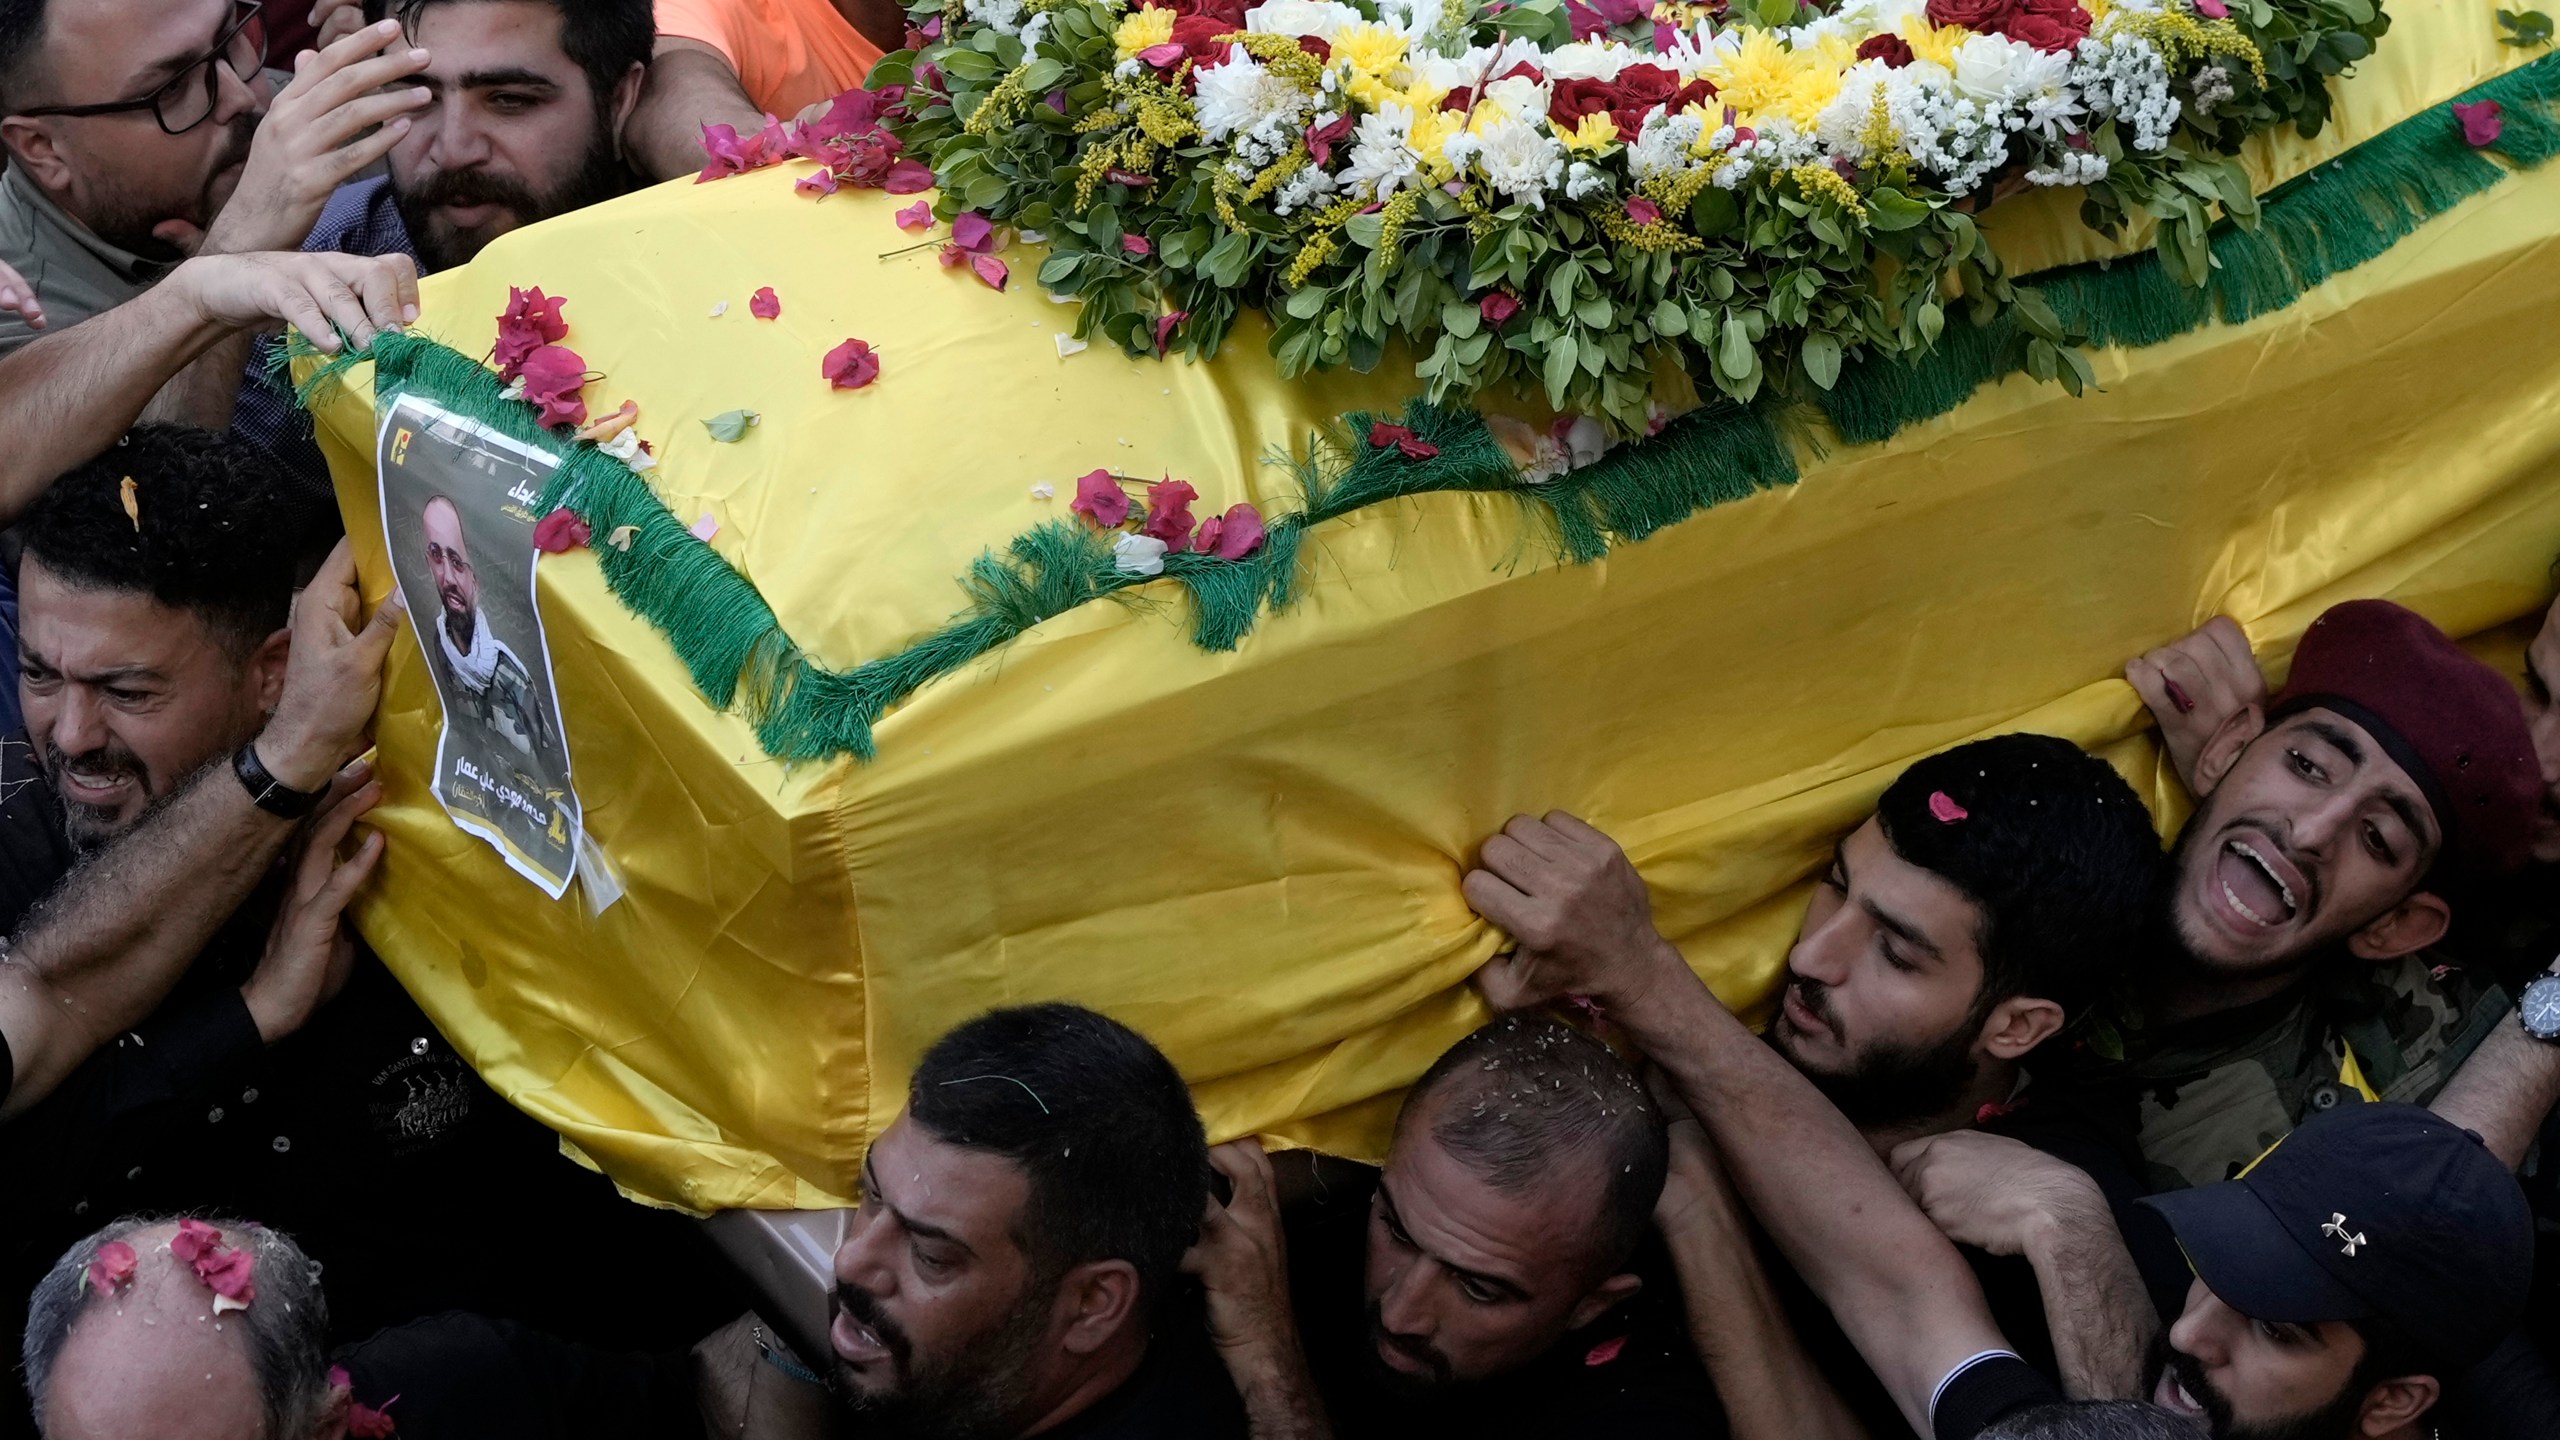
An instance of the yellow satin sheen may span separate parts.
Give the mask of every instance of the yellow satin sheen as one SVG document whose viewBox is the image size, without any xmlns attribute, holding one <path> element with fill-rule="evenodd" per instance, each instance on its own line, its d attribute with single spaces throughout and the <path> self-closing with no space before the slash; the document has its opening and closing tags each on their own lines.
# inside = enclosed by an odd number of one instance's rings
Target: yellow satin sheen
<svg viewBox="0 0 2560 1440">
<path fill-rule="evenodd" d="M 1215 1139 L 1251 1132 L 1374 1158 L 1398 1088 L 1483 1014 L 1463 981 L 1498 945 L 1457 890 L 1473 846 L 1514 812 L 1569 808 L 1621 839 L 1649 880 L 1661 925 L 1731 1004 L 1763 1002 L 1822 857 L 1905 761 L 1970 736 L 2036 728 L 2104 749 L 2175 819 L 2121 663 L 2218 612 L 2235 614 L 2279 666 L 2310 616 L 2345 596 L 2390 594 L 2467 633 L 2545 602 L 2560 534 L 2560 166 L 2516 177 L 2278 315 L 2096 360 L 2104 392 L 2080 400 L 2017 378 L 1881 447 L 1802 442 L 1803 483 L 1705 513 L 1585 567 L 1557 563 L 1510 497 L 1438 495 L 1382 507 L 1312 534 L 1304 598 L 1223 656 L 1194 649 L 1174 585 L 1073 612 L 920 693 L 880 725 L 878 761 L 785 768 L 693 691 L 665 641 L 608 595 L 589 555 L 545 558 L 540 591 L 586 817 L 627 893 L 597 918 L 576 894 L 552 904 L 447 821 L 425 789 L 437 704 L 415 645 L 394 650 L 379 727 L 389 853 L 359 915 L 365 934 L 484 1076 L 639 1196 L 696 1209 L 827 1205 L 852 1192 L 863 1145 L 895 1115 L 913 1059 L 946 1027 L 990 1005 L 1072 997 L 1145 1030 L 1189 1076 Z M 793 636 L 837 667 L 889 652 L 948 618 L 969 559 L 1063 508 L 1077 474 L 1096 467 L 1192 480 L 1204 515 L 1239 500 L 1287 504 L 1285 473 L 1259 462 L 1336 411 L 1400 400 L 1409 380 L 1341 375 L 1279 383 L 1250 322 L 1211 366 L 1055 352 L 1072 311 L 1041 298 L 1021 246 L 1008 295 L 936 266 L 874 193 L 808 201 L 781 171 L 704 186 L 668 185 L 510 237 L 427 287 L 426 333 L 485 354 L 510 283 L 562 293 L 595 411 L 636 398 L 664 497 L 761 588 Z M 2285 175 L 2514 63 L 2478 7 L 2405 3 L 2379 55 L 2345 86 L 2333 135 L 2261 146 Z M 388 587 L 372 473 L 368 371 L 320 416 L 370 594 Z M 818 357 L 855 334 L 883 355 L 873 388 L 830 393 Z M 2089 251 L 2005 210 L 1996 229 L 2022 265 Z M 764 416 L 740 445 L 711 444 L 698 420 L 740 406 Z M 750 319 L 747 295 L 770 284 L 781 319 Z"/>
</svg>

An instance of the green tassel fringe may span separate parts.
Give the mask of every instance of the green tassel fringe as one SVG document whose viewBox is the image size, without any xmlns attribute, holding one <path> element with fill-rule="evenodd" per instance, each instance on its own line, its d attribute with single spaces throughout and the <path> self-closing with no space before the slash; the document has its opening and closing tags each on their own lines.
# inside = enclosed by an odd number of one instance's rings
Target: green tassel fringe
<svg viewBox="0 0 2560 1440">
<path fill-rule="evenodd" d="M 2534 168 L 2560 153 L 2560 55 L 2542 58 L 2471 89 L 2460 101 L 2496 100 L 2502 107 L 2503 134 L 2488 148 L 2472 148 L 2448 105 L 2432 106 L 2264 196 L 2255 230 L 2223 222 L 2212 234 L 2216 267 L 2204 289 L 2183 285 L 2150 253 L 2053 271 L 2035 283 L 2065 325 L 2095 345 L 2138 347 L 2156 344 L 2218 319 L 2237 324 L 2283 309 L 2326 280 L 2375 259 L 2427 221 L 2494 186 L 2515 168 Z M 2023 369 L 2026 345 L 2015 320 L 2005 313 L 1984 327 L 1953 316 L 1931 353 L 1907 359 L 1870 358 L 1849 366 L 1820 406 L 1843 437 L 1854 443 L 1882 442 L 1907 425 L 1948 412 L 1988 384 Z"/>
</svg>

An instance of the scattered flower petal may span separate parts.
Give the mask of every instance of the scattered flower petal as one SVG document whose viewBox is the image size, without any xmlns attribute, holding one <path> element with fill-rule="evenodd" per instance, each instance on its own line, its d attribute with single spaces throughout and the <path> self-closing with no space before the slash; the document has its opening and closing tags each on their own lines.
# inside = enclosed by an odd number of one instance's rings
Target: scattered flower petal
<svg viewBox="0 0 2560 1440">
<path fill-rule="evenodd" d="M 987 285 L 1000 292 L 1005 289 L 1009 278 L 1009 270 L 1005 262 L 993 256 L 980 254 L 972 257 L 971 266 L 978 278 Z"/>
<path fill-rule="evenodd" d="M 108 1295 L 133 1278 L 139 1262 L 136 1253 L 128 1243 L 119 1240 L 107 1242 L 99 1247 L 89 1268 L 89 1282 L 98 1295 Z"/>
<path fill-rule="evenodd" d="M 557 554 L 588 545 L 592 537 L 591 527 L 585 520 L 569 509 L 561 508 L 546 515 L 536 524 L 533 537 L 535 548 L 542 553 Z"/>
<path fill-rule="evenodd" d="M 1032 485 L 1029 492 L 1033 499 L 1045 501 L 1054 499 L 1056 492 L 1056 488 L 1054 484 L 1047 482 L 1040 482 Z"/>
<path fill-rule="evenodd" d="M 1170 335 L 1181 323 L 1189 318 L 1188 310 L 1177 310 L 1159 317 L 1155 325 L 1155 344 L 1160 355 L 1166 351 Z"/>
<path fill-rule="evenodd" d="M 562 313 L 566 298 L 546 296 L 538 286 L 529 291 L 510 288 L 510 301 L 498 320 L 498 336 L 493 354 L 501 379 L 515 379 L 527 359 L 542 347 L 564 340 L 569 329 Z"/>
<path fill-rule="evenodd" d="M 1658 223 L 1663 215 L 1658 204 L 1650 199 L 1642 196 L 1634 196 L 1625 201 L 1625 212 L 1628 219 L 1636 225 L 1647 226 Z"/>
<path fill-rule="evenodd" d="M 977 211 L 963 211 L 952 221 L 952 241 L 964 250 L 976 253 L 987 253 L 993 245 L 994 226 L 987 217 Z"/>
<path fill-rule="evenodd" d="M 1140 533 L 1162 540 L 1171 552 L 1180 552 L 1188 549 L 1195 521 L 1188 506 L 1199 497 L 1196 489 L 1187 482 L 1168 479 L 1149 486 L 1147 493 L 1147 514 Z"/>
<path fill-rule="evenodd" d="M 777 319 L 782 310 L 776 292 L 770 287 L 762 287 L 755 291 L 749 302 L 750 311 L 756 318 L 770 320 Z"/>
<path fill-rule="evenodd" d="M 1113 546 L 1115 568 L 1122 572 L 1146 576 L 1162 574 L 1168 548 L 1165 542 L 1152 536 L 1141 534 L 1128 534 L 1120 537 Z"/>
<path fill-rule="evenodd" d="M 878 377 L 881 365 L 878 355 L 864 340 L 849 338 L 827 354 L 822 363 L 822 375 L 836 389 L 857 389 L 865 387 Z"/>
<path fill-rule="evenodd" d="M 931 202 L 920 200 L 895 212 L 896 223 L 900 228 L 910 230 L 925 230 L 932 224 Z"/>
<path fill-rule="evenodd" d="M 127 515 L 133 530 L 139 532 L 138 482 L 128 474 L 119 481 L 119 498 L 123 511 Z"/>
<path fill-rule="evenodd" d="M 725 315 L 728 308 L 729 302 L 724 299 L 716 302 L 709 311 L 709 318 L 717 319 Z"/>
<path fill-rule="evenodd" d="M 346 1423 L 347 1434 L 357 1440 L 388 1440 L 396 1435 L 396 1425 L 386 1411 L 401 1398 L 395 1395 L 378 1409 L 351 1400 Z"/>
<path fill-rule="evenodd" d="M 615 528 L 608 536 L 607 543 L 618 551 L 628 553 L 636 536 L 638 525 L 627 524 Z"/>
<path fill-rule="evenodd" d="M 576 432 L 575 439 L 602 445 L 631 429 L 636 422 L 639 413 L 636 401 L 626 400 L 615 410 L 586 424 Z"/>
<path fill-rule="evenodd" d="M 1109 470 L 1097 469 L 1079 478 L 1075 497 L 1070 504 L 1071 511 L 1085 516 L 1098 527 L 1106 529 L 1116 528 L 1127 520 L 1133 504 Z"/>
<path fill-rule="evenodd" d="M 718 522 L 713 516 L 706 512 L 700 516 L 690 529 L 690 533 L 698 540 L 707 542 L 714 538 L 721 528 Z"/>
<path fill-rule="evenodd" d="M 1266 535 L 1265 527 L 1257 508 L 1248 503 L 1239 503 L 1220 516 L 1214 516 L 1201 521 L 1194 537 L 1194 548 L 1200 553 L 1228 560 L 1241 559 L 1260 546 Z"/>
<path fill-rule="evenodd" d="M 540 422 L 547 427 L 561 425 L 580 426 L 587 421 L 586 407 L 580 393 L 587 382 L 585 361 L 575 352 L 557 344 L 544 344 L 524 359 L 519 377 L 524 381 L 524 398 L 538 406 Z"/>
<path fill-rule="evenodd" d="M 1435 457 L 1439 454 L 1437 446 L 1421 439 L 1408 427 L 1381 421 L 1373 423 L 1369 436 L 1369 443 L 1374 447 L 1382 448 L 1392 445 L 1408 458 L 1417 460 Z"/>
<path fill-rule="evenodd" d="M 1628 1336 L 1620 1335 L 1594 1345 L 1586 1354 L 1583 1362 L 1587 1368 L 1606 1365 L 1618 1358 L 1627 1341 Z"/>
<path fill-rule="evenodd" d="M 2453 103 L 2450 108 L 2460 122 L 2466 142 L 2476 148 L 2484 148 L 2496 143 L 2503 134 L 2502 104 L 2494 100 L 2484 100 L 2473 103 Z"/>
<path fill-rule="evenodd" d="M 1077 338 L 1068 332 L 1060 331 L 1053 336 L 1059 357 L 1063 359 L 1068 356 L 1085 351 L 1089 348 L 1089 342 Z"/>
<path fill-rule="evenodd" d="M 1933 817 L 1941 823 L 1953 823 L 1969 818 L 1969 811 L 1943 791 L 1933 791 L 1927 799 L 1928 808 Z"/>
<path fill-rule="evenodd" d="M 822 168 L 798 180 L 795 185 L 795 192 L 815 198 L 823 198 L 836 192 L 840 187 L 842 182 L 832 170 Z"/>
<path fill-rule="evenodd" d="M 602 452 L 619 460 L 636 473 L 642 473 L 655 468 L 657 463 L 646 442 L 639 435 L 636 428 L 626 428 L 599 446 Z"/>
</svg>

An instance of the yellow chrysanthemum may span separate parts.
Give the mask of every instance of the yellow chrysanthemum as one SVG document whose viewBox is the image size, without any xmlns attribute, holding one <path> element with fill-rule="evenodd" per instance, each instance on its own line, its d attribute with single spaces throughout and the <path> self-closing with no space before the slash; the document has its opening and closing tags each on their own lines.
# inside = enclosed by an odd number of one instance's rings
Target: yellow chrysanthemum
<svg viewBox="0 0 2560 1440">
<path fill-rule="evenodd" d="M 1134 58 L 1145 50 L 1171 41 L 1175 16 L 1171 10 L 1145 6 L 1130 12 L 1120 21 L 1114 35 L 1116 58 L 1124 61 Z"/>
<path fill-rule="evenodd" d="M 1914 22 L 1901 33 L 1916 59 L 1932 61 L 1949 69 L 1953 68 L 1955 51 L 1975 33 L 1963 26 L 1936 26 L 1921 22 Z"/>
<path fill-rule="evenodd" d="M 1366 76 L 1393 84 L 1407 54 L 1407 37 L 1393 29 L 1369 21 L 1342 25 L 1331 42 L 1331 58 L 1353 77 Z"/>
<path fill-rule="evenodd" d="M 1619 132 L 1614 120 L 1605 113 L 1584 114 L 1572 128 L 1556 127 L 1551 119 L 1550 126 L 1559 141 L 1570 151 L 1592 153 L 1605 149 L 1618 141 Z"/>
<path fill-rule="evenodd" d="M 1454 167 L 1444 156 L 1446 143 L 1464 130 L 1462 118 L 1454 112 L 1434 108 L 1429 110 L 1417 109 L 1409 134 L 1408 144 L 1422 158 L 1426 169 L 1438 180 L 1444 181 L 1454 175 Z"/>
<path fill-rule="evenodd" d="M 1840 73 L 1852 52 L 1837 46 L 1818 46 L 1802 51 L 1791 51 L 1766 29 L 1748 28 L 1738 49 L 1722 55 L 1707 73 L 1718 85 L 1719 99 L 1738 110 L 1743 124 L 1750 124 L 1763 115 L 1780 115 L 1809 128 L 1840 88 Z"/>
</svg>

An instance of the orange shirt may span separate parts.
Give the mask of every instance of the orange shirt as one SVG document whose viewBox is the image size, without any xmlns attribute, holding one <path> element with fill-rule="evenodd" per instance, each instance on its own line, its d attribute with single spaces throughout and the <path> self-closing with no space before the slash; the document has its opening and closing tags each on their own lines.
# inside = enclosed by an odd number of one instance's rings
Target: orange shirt
<svg viewBox="0 0 2560 1440">
<path fill-rule="evenodd" d="M 655 0 L 656 27 L 661 36 L 693 40 L 718 50 L 733 66 L 749 99 L 763 111 L 787 120 L 805 107 L 861 85 L 883 51 L 853 28 L 828 0 Z"/>
</svg>

